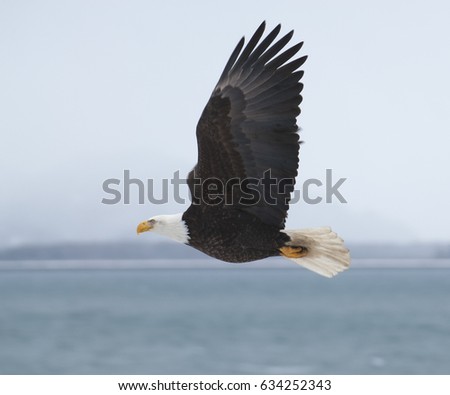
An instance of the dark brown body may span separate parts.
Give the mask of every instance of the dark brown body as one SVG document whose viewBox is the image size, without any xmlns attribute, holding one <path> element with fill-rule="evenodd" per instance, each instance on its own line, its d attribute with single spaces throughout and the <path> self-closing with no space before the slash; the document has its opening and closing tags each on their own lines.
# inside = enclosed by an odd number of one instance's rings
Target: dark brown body
<svg viewBox="0 0 450 395">
<path fill-rule="evenodd" d="M 290 239 L 287 234 L 280 232 L 279 228 L 261 222 L 259 218 L 233 207 L 227 207 L 203 206 L 192 205 L 183 215 L 183 219 L 188 226 L 190 239 L 189 245 L 214 258 L 229 262 L 242 263 L 280 255 L 279 248 L 283 247 Z"/>
</svg>

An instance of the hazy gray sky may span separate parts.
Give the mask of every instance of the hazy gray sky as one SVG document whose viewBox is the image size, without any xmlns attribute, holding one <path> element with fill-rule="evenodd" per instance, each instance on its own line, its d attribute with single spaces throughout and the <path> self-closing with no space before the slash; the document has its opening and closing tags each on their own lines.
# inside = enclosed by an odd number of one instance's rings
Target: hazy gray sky
<svg viewBox="0 0 450 395">
<path fill-rule="evenodd" d="M 155 180 L 157 186 L 177 169 L 184 176 L 196 162 L 195 125 L 233 48 L 243 34 L 248 38 L 264 19 L 270 28 L 281 22 L 284 32 L 295 29 L 294 41 L 305 41 L 302 53 L 310 55 L 305 67 L 302 113 L 297 123 L 303 128 L 299 184 L 310 177 L 324 180 L 326 168 L 333 169 L 334 176 L 348 178 L 340 190 L 349 203 L 308 205 L 301 203 L 291 206 L 288 227 L 329 225 L 350 241 L 449 241 L 450 205 L 450 136 L 450 7 L 446 1 L 292 1 L 161 2 L 151 1 L 2 1 L 0 5 L 0 178 L 0 245 L 63 240 L 99 240 L 135 237 L 136 223 L 155 214 L 185 211 L 186 207 L 172 202 L 164 206 L 137 204 L 137 193 L 129 205 L 102 205 L 104 179 L 123 178 L 123 169 L 129 169 L 133 177 Z"/>
</svg>

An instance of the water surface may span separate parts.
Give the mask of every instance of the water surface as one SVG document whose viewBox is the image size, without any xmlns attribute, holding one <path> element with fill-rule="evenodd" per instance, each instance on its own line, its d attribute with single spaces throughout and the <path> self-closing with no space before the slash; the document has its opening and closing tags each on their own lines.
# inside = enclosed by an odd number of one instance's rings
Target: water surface
<svg viewBox="0 0 450 395">
<path fill-rule="evenodd" d="M 381 374 L 450 374 L 450 269 L 353 269 L 330 280 L 297 268 L 284 270 L 270 269 L 233 269 L 210 269 L 90 270 L 42 270 L 0 271 L 0 374 Z"/>
</svg>

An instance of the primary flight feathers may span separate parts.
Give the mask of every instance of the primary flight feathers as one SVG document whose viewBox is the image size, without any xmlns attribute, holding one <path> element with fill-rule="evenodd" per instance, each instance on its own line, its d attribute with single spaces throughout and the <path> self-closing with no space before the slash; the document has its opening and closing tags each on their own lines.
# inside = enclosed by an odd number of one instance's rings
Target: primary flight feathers
<svg viewBox="0 0 450 395">
<path fill-rule="evenodd" d="M 266 222 L 282 228 L 286 217 L 290 195 L 294 187 L 298 164 L 299 140 L 296 118 L 300 113 L 299 105 L 302 100 L 301 93 L 303 86 L 300 81 L 304 71 L 296 71 L 306 60 L 306 56 L 290 61 L 301 48 L 302 42 L 279 54 L 292 38 L 293 31 L 275 41 L 281 28 L 280 24 L 258 45 L 265 28 L 263 22 L 243 50 L 244 40 L 243 38 L 233 52 L 197 125 L 198 163 L 189 177 L 205 178 L 216 177 L 225 180 L 235 177 L 242 179 L 249 177 L 262 179 L 265 171 L 269 169 L 273 178 L 286 180 L 284 191 L 271 188 L 277 204 L 267 204 L 268 199 L 262 199 L 257 206 L 245 207 L 248 212 L 256 213 Z"/>
</svg>

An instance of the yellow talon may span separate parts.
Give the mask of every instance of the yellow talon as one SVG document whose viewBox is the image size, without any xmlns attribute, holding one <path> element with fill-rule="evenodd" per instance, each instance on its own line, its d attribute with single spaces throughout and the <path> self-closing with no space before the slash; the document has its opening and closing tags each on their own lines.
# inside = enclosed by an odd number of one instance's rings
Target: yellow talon
<svg viewBox="0 0 450 395">
<path fill-rule="evenodd" d="M 299 258 L 303 257 L 307 255 L 308 251 L 305 247 L 301 247 L 285 246 L 279 249 L 280 253 L 287 258 Z"/>
</svg>

